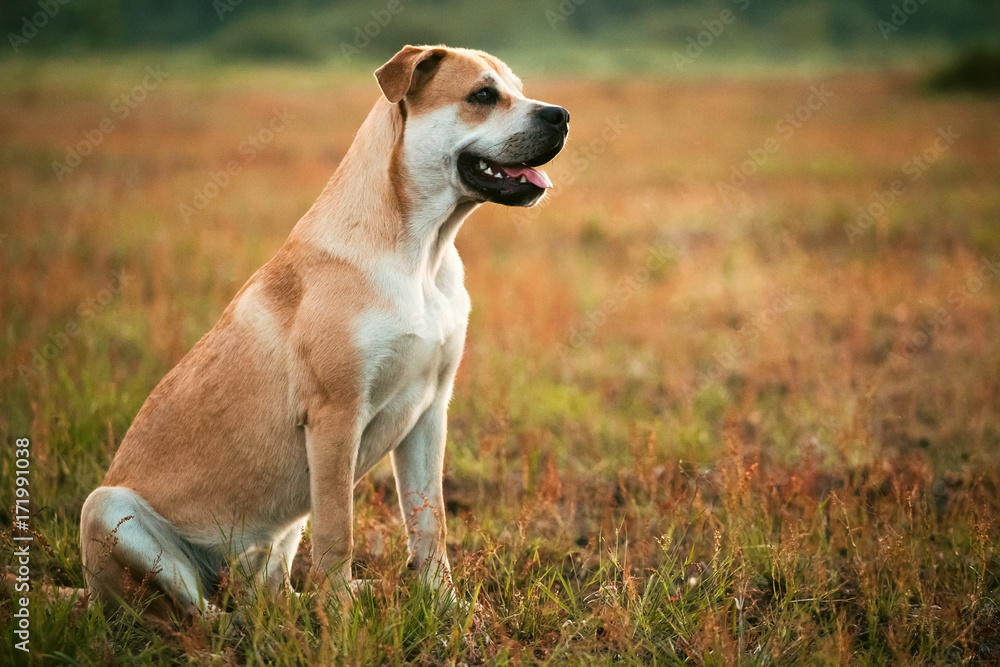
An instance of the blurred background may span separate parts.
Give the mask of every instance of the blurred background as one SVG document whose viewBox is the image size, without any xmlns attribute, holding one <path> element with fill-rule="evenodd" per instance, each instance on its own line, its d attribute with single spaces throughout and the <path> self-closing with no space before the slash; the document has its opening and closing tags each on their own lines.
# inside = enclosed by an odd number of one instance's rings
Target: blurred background
<svg viewBox="0 0 1000 667">
<path fill-rule="evenodd" d="M 253 637 L 207 640 L 211 655 L 254 651 L 274 665 L 333 643 L 363 664 L 605 656 L 637 663 L 936 664 L 1000 660 L 1000 9 L 994 0 L 621 1 L 561 0 L 496 2 L 253 0 L 5 0 L 0 12 L 0 339 L 0 438 L 32 438 L 32 525 L 47 545 L 32 552 L 33 577 L 80 587 L 78 515 L 151 389 L 212 326 L 249 276 L 272 256 L 330 178 L 379 93 L 371 72 L 407 42 L 484 48 L 512 65 L 531 97 L 566 106 L 573 116 L 567 149 L 546 168 L 556 186 L 543 204 L 530 210 L 483 206 L 457 236 L 473 308 L 451 408 L 446 482 L 450 552 L 459 591 L 478 598 L 491 625 L 441 643 L 433 615 L 414 613 L 406 596 L 379 596 L 356 621 L 368 628 L 320 638 L 309 631 L 308 610 L 274 614 L 262 606 Z M 58 613 L 37 612 L 36 645 L 94 662 L 138 650 L 147 662 L 171 664 L 203 645 L 120 628 L 67 605 Z M 390 468 L 383 462 L 358 486 L 356 574 L 398 584 L 405 557 Z M 0 521 L 9 526 L 13 486 L 0 487 Z M 3 448 L 0 479 L 13 479 L 12 448 Z M 297 561 L 300 576 L 310 559 L 305 547 Z M 8 530 L 0 532 L 5 554 L 13 550 Z"/>
<path fill-rule="evenodd" d="M 739 20 L 727 21 L 699 62 L 699 67 L 800 67 L 806 64 L 883 64 L 944 55 L 958 48 L 997 43 L 1000 6 L 995 0 L 956 0 L 952 2 L 864 0 L 717 0 L 710 2 L 675 0 L 625 0 L 613 3 L 590 0 L 519 0 L 487 4 L 442 0 L 351 2 L 312 0 L 219 0 L 179 3 L 162 0 L 78 0 L 46 3 L 35 0 L 10 0 L 0 10 L 3 31 L 31 41 L 12 48 L 18 55 L 112 53 L 139 49 L 182 50 L 226 61 L 237 59 L 328 62 L 365 67 L 385 61 L 403 43 L 447 43 L 498 52 L 514 66 L 535 70 L 669 73 L 675 51 L 682 52 L 706 25 L 727 10 Z"/>
</svg>

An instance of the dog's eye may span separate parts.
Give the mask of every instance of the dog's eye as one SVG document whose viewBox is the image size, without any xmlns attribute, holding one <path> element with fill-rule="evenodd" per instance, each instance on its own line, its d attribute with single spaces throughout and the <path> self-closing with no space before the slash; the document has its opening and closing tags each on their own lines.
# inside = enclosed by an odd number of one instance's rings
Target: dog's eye
<svg viewBox="0 0 1000 667">
<path fill-rule="evenodd" d="M 498 98 L 498 91 L 492 87 L 485 87 L 473 93 L 467 98 L 467 101 L 478 104 L 495 104 Z"/>
</svg>

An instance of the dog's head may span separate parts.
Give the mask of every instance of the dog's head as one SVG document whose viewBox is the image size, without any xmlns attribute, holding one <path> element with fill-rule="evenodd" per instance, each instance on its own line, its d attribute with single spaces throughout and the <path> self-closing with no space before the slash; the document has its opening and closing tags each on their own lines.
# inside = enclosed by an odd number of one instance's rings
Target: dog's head
<svg viewBox="0 0 1000 667">
<path fill-rule="evenodd" d="M 398 105 L 405 120 L 403 141 L 405 163 L 411 179 L 427 190 L 452 187 L 459 199 L 481 202 L 489 201 L 510 206 L 532 206 L 552 184 L 544 172 L 534 168 L 551 160 L 564 146 L 568 133 L 569 113 L 564 108 L 524 97 L 521 82 L 503 62 L 484 52 L 443 47 L 406 46 L 374 74 L 387 100 Z"/>
</svg>

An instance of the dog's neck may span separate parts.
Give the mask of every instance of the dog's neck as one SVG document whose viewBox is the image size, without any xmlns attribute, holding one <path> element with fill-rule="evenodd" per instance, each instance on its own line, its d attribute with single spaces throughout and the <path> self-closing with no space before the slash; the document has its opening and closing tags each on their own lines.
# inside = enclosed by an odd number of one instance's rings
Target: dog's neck
<svg viewBox="0 0 1000 667">
<path fill-rule="evenodd" d="M 435 275 L 447 250 L 465 219 L 477 205 L 476 201 L 464 200 L 442 182 L 439 187 L 418 186 L 406 164 L 403 142 L 405 120 L 399 108 L 381 97 L 363 123 L 345 157 L 317 200 L 293 230 L 290 240 L 303 241 L 335 257 L 362 266 L 389 253 L 402 261 L 408 269 L 416 273 Z"/>
</svg>

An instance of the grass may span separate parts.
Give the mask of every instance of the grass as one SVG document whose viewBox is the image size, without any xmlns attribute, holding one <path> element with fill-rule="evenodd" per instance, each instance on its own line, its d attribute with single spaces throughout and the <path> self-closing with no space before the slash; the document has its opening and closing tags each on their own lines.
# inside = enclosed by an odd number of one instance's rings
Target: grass
<svg viewBox="0 0 1000 667">
<path fill-rule="evenodd" d="M 311 597 L 270 596 L 233 572 L 221 596 L 243 616 L 243 623 L 154 628 L 130 614 L 32 597 L 30 656 L 13 649 L 13 601 L 0 599 L 3 662 L 45 663 L 419 664 L 952 664 L 1000 661 L 1000 495 L 1000 275 L 984 263 L 1000 256 L 1000 133 L 996 98 L 925 96 L 916 73 L 864 71 L 800 78 L 632 80 L 524 77 L 530 95 L 567 106 L 573 115 L 571 144 L 549 170 L 557 189 L 543 208 L 529 211 L 485 207 L 468 222 L 458 239 L 473 305 L 467 345 L 451 408 L 446 484 L 450 556 L 462 606 L 449 608 L 405 574 L 405 548 L 389 468 L 383 463 L 358 484 L 355 575 L 382 581 L 324 628 Z M 142 82 L 146 61 L 8 63 L 1 73 L 0 252 L 0 436 L 31 439 L 32 579 L 81 587 L 78 517 L 85 495 L 98 484 L 131 420 L 154 385 L 213 324 L 245 279 L 274 252 L 329 177 L 378 93 L 371 77 L 288 66 L 194 72 L 181 62 L 122 120 L 112 102 Z M 110 115 L 115 128 L 59 183 L 50 165 Z M 238 148 L 283 108 L 295 117 L 252 160 Z M 241 170 L 186 223 L 181 211 L 231 159 Z M 786 138 L 777 123 L 807 102 L 812 84 L 824 84 L 833 95 Z M 719 186 L 771 137 L 780 143 L 744 183 L 721 197 Z M 0 495 L 3 526 L 11 525 L 12 483 Z M 0 455 L 2 479 L 13 480 L 13 448 Z M 894 199 L 868 222 L 859 212 L 888 197 Z M 939 128 L 959 135 L 945 148 L 934 147 Z M 294 575 L 299 584 L 310 555 L 302 551 Z M 11 531 L 4 529 L 2 552 L 12 554 Z"/>
</svg>

